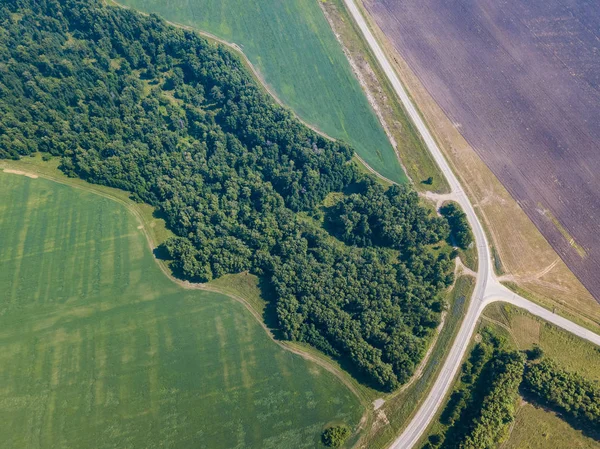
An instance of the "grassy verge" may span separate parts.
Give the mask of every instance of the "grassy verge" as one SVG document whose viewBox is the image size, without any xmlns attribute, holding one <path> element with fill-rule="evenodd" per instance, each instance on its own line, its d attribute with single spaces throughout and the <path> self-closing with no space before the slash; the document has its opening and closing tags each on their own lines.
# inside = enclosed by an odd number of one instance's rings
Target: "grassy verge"
<svg viewBox="0 0 600 449">
<path fill-rule="evenodd" d="M 421 137 L 408 117 L 402 105 L 359 30 L 349 14 L 342 0 L 328 0 L 320 3 L 329 21 L 353 66 L 371 102 L 374 103 L 380 120 L 383 120 L 386 131 L 396 145 L 396 149 L 405 170 L 414 184 L 416 189 L 420 191 L 432 191 L 438 193 L 449 193 L 449 187 L 445 179 L 425 145 Z M 431 183 L 424 182 L 431 178 Z"/>
<path fill-rule="evenodd" d="M 464 265 L 468 268 L 476 272 L 477 272 L 478 268 L 478 255 L 476 246 L 473 242 L 466 250 L 458 249 L 459 256 Z"/>
<path fill-rule="evenodd" d="M 494 270 L 495 274 L 498 276 L 504 275 L 504 271 L 501 259 L 494 245 L 491 245 L 491 254 L 493 262 Z"/>
<path fill-rule="evenodd" d="M 513 282 L 502 282 L 503 285 L 521 296 L 552 311 L 557 314 L 594 332 L 600 334 L 600 324 L 595 317 L 592 317 L 579 313 L 570 312 L 566 305 L 557 304 L 551 301 L 542 299 L 541 297 L 521 287 L 517 284 Z"/>
<path fill-rule="evenodd" d="M 387 397 L 384 405 L 375 413 L 373 425 L 363 439 L 364 447 L 371 449 L 385 448 L 401 431 L 421 402 L 425 398 L 443 365 L 448 349 L 455 337 L 461 323 L 475 284 L 474 278 L 467 276 L 462 276 L 457 279 L 455 286 L 451 291 L 448 297 L 449 308 L 445 319 L 445 323 L 433 348 L 430 357 L 419 378 L 407 388 L 401 390 Z"/>
</svg>

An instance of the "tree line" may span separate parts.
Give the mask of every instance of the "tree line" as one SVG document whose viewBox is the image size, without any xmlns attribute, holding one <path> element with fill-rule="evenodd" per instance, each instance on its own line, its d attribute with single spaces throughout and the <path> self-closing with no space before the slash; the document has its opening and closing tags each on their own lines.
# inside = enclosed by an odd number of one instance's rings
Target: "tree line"
<svg viewBox="0 0 600 449">
<path fill-rule="evenodd" d="M 555 410 L 572 423 L 585 430 L 591 430 L 593 438 L 597 438 L 597 430 L 600 424 L 600 386 L 576 373 L 564 369 L 551 359 L 545 357 L 542 349 L 535 344 L 531 350 L 517 351 L 509 348 L 505 338 L 497 335 L 487 327 L 481 332 L 482 340 L 474 345 L 467 360 L 462 364 L 460 376 L 439 418 L 438 431 L 429 436 L 422 449 L 471 449 L 494 448 L 507 439 L 510 424 L 514 421 L 519 393 L 529 401 Z"/>
<path fill-rule="evenodd" d="M 16 159 L 39 152 L 61 158 L 60 168 L 70 176 L 129 191 L 133 198 L 155 206 L 176 236 L 163 244 L 163 249 L 176 276 L 202 283 L 229 273 L 250 272 L 264 278 L 274 289 L 273 305 L 283 337 L 306 342 L 339 359 L 366 382 L 379 389 L 392 390 L 412 376 L 440 319 L 444 304 L 441 292 L 453 282 L 451 251 L 444 242 L 449 236 L 448 220 L 436 216 L 421 205 L 415 192 L 408 185 L 384 189 L 372 178 L 361 174 L 352 160 L 353 150 L 343 143 L 328 141 L 299 122 L 289 111 L 274 103 L 257 85 L 240 60 L 225 47 L 208 42 L 195 33 L 170 26 L 155 15 L 144 16 L 128 10 L 103 5 L 100 0 L 8 0 L 0 3 L 0 157 Z M 324 208 L 323 201 L 333 193 L 341 195 L 338 202 Z"/>
<path fill-rule="evenodd" d="M 480 449 L 493 448 L 506 438 L 509 424 L 514 420 L 516 402 L 525 367 L 525 357 L 522 353 L 506 348 L 505 341 L 486 329 L 481 342 L 476 343 L 469 356 L 461 368 L 460 382 L 451 395 L 440 417 L 440 423 L 444 425 L 445 433 L 431 435 L 423 449 L 441 448 L 446 449 Z"/>
<path fill-rule="evenodd" d="M 600 429 L 600 386 L 596 383 L 590 381 L 577 373 L 568 371 L 562 368 L 549 358 L 544 358 L 540 363 L 532 364 L 527 368 L 524 378 L 523 387 L 526 393 L 532 396 L 540 404 L 551 407 L 591 428 Z"/>
</svg>

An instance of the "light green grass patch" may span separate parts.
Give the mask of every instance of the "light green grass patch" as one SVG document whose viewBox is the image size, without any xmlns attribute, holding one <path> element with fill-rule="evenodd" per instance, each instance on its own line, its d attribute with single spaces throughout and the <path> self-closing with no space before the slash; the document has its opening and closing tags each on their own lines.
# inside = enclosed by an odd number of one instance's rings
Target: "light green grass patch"
<svg viewBox="0 0 600 449">
<path fill-rule="evenodd" d="M 580 431 L 575 429 L 552 412 L 543 409 L 529 404 L 524 404 L 518 411 L 511 435 L 509 440 L 500 447 L 504 449 L 600 449 L 600 442 L 586 436 Z"/>
<path fill-rule="evenodd" d="M 169 21 L 208 32 L 226 41 L 238 44 L 269 87 L 283 103 L 290 107 L 304 120 L 328 135 L 349 142 L 366 163 L 382 175 L 395 182 L 406 182 L 407 178 L 400 165 L 397 156 L 364 93 L 316 0 L 119 0 L 118 3 L 146 12 L 158 14 Z"/>
<path fill-rule="evenodd" d="M 588 379 L 600 381 L 600 347 L 577 337 L 520 309 L 504 303 L 497 303 L 487 306 L 483 315 L 503 324 L 505 334 L 516 348 L 522 350 L 531 349 L 535 343 L 543 350 L 545 355 L 555 360 L 565 369 L 577 372 Z"/>
<path fill-rule="evenodd" d="M 600 348 L 536 317 L 522 310 L 507 304 L 497 303 L 488 306 L 484 311 L 484 315 L 493 321 L 483 320 L 483 324 L 492 326 L 497 334 L 505 336 L 508 342 L 517 349 L 527 350 L 537 345 L 544 351 L 544 355 L 553 359 L 563 368 L 577 373 L 593 381 L 600 381 Z M 553 412 L 527 403 L 522 403 L 519 409 L 508 440 L 502 445 L 502 449 L 531 449 L 600 448 L 600 443 L 590 438 L 563 420 Z"/>
<path fill-rule="evenodd" d="M 160 272 L 134 216 L 124 207 L 107 198 L 42 179 L 33 179 L 0 172 L 0 361 L 0 448 L 139 448 L 143 447 L 186 448 L 319 448 L 320 433 L 327 423 L 342 421 L 355 428 L 363 411 L 358 399 L 328 371 L 277 346 L 243 305 L 220 294 L 180 288 Z"/>
</svg>

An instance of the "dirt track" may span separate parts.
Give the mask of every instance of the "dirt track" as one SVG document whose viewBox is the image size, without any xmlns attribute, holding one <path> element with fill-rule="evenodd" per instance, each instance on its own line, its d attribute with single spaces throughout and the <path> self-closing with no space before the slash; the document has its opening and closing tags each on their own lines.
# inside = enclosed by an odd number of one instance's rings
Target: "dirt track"
<svg viewBox="0 0 600 449">
<path fill-rule="evenodd" d="M 570 267 L 596 298 L 600 299 L 600 144 L 600 10 L 594 3 L 583 0 L 506 1 L 428 0 L 413 2 L 406 0 L 366 0 L 365 5 L 377 22 L 449 117 L 455 122 L 465 137 Z"/>
</svg>

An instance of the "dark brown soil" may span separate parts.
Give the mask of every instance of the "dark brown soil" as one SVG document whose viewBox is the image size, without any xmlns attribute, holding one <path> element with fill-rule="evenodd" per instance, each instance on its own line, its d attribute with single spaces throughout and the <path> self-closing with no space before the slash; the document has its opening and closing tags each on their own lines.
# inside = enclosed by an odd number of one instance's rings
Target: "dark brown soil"
<svg viewBox="0 0 600 449">
<path fill-rule="evenodd" d="M 444 111 L 460 128 L 461 132 L 595 298 L 600 300 L 600 7 L 595 0 L 365 0 L 366 7 Z M 570 242 L 567 233 L 575 240 L 575 246 Z"/>
</svg>

